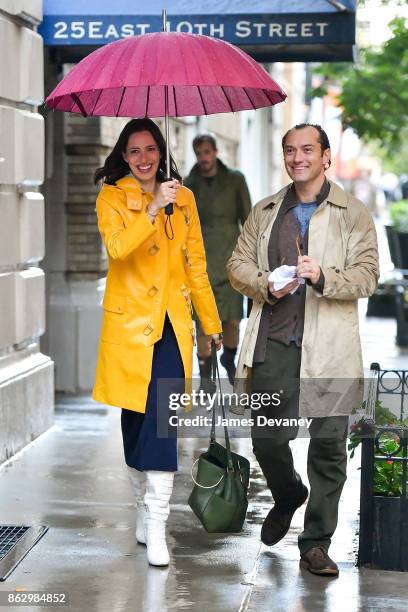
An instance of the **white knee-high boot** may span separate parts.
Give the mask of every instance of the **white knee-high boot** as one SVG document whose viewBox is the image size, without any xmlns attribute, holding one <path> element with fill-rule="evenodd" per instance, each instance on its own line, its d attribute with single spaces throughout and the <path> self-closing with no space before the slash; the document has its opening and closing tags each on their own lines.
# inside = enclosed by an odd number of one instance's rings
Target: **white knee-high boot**
<svg viewBox="0 0 408 612">
<path fill-rule="evenodd" d="M 164 566 L 169 564 L 169 555 L 166 543 L 165 531 L 166 527 L 166 522 L 169 515 L 170 507 L 169 503 L 173 488 L 174 472 L 158 471 L 146 471 L 146 493 L 144 499 L 146 507 L 146 534 L 147 556 L 148 561 L 151 565 L 160 566 Z"/>
<path fill-rule="evenodd" d="M 141 544 L 146 544 L 145 526 L 146 510 L 144 499 L 146 488 L 146 473 L 128 466 L 128 472 L 134 489 L 136 500 L 136 525 L 135 534 L 137 542 Z"/>
</svg>

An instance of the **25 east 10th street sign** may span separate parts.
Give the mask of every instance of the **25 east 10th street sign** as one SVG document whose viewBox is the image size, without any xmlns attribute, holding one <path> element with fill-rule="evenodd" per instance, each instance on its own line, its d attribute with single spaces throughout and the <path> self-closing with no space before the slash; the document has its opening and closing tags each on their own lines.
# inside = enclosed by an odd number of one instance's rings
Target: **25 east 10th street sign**
<svg viewBox="0 0 408 612">
<path fill-rule="evenodd" d="M 321 15 L 299 15 L 291 14 L 282 17 L 272 16 L 256 16 L 252 19 L 242 15 L 234 16 L 195 16 L 193 21 L 190 16 L 181 16 L 176 19 L 169 18 L 169 31 L 193 33 L 216 37 L 237 44 L 288 43 L 354 43 L 354 27 L 350 28 L 350 14 L 333 14 L 332 18 L 323 19 Z M 161 17 L 147 17 L 140 21 L 132 21 L 132 17 L 106 16 L 79 19 L 71 16 L 45 16 L 39 30 L 46 45 L 61 45 L 86 44 L 97 45 L 140 34 L 161 31 Z"/>
</svg>

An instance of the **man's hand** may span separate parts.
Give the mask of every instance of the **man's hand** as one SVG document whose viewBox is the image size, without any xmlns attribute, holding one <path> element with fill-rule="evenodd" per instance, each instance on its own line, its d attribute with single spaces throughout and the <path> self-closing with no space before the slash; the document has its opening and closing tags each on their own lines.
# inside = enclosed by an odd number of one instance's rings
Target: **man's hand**
<svg viewBox="0 0 408 612">
<path fill-rule="evenodd" d="M 268 282 L 268 287 L 269 291 L 275 298 L 279 299 L 290 293 L 293 289 L 296 289 L 299 285 L 299 283 L 297 279 L 295 279 L 289 283 L 283 288 L 275 291 L 274 288 L 273 282 Z"/>
<path fill-rule="evenodd" d="M 300 278 L 309 279 L 313 285 L 319 281 L 321 270 L 320 266 L 318 262 L 312 258 L 308 256 L 299 256 L 298 261 L 297 272 L 297 276 Z"/>
</svg>

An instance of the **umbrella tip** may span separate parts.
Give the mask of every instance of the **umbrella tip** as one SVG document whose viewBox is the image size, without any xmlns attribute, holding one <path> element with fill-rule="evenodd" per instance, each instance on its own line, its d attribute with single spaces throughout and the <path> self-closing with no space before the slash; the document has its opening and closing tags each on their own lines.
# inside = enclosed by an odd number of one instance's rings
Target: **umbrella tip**
<svg viewBox="0 0 408 612">
<path fill-rule="evenodd" d="M 167 12 L 166 9 L 162 9 L 162 14 L 163 28 L 163 32 L 167 32 L 168 30 L 167 16 Z"/>
</svg>

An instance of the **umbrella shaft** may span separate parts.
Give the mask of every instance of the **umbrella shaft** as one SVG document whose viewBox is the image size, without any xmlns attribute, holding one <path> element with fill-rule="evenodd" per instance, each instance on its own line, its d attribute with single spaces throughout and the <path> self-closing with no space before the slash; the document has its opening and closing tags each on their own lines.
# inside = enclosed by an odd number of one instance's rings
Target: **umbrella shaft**
<svg viewBox="0 0 408 612">
<path fill-rule="evenodd" d="M 170 158 L 169 143 L 169 122 L 168 91 L 168 86 L 165 86 L 165 124 L 166 146 L 166 169 L 167 179 L 171 178 Z M 165 208 L 165 212 L 168 216 L 173 214 L 173 204 L 169 203 Z"/>
<path fill-rule="evenodd" d="M 170 171 L 170 162 L 169 139 L 169 122 L 168 91 L 168 87 L 166 84 L 165 89 L 165 127 L 166 149 L 166 170 L 168 180 L 171 176 Z"/>
</svg>

